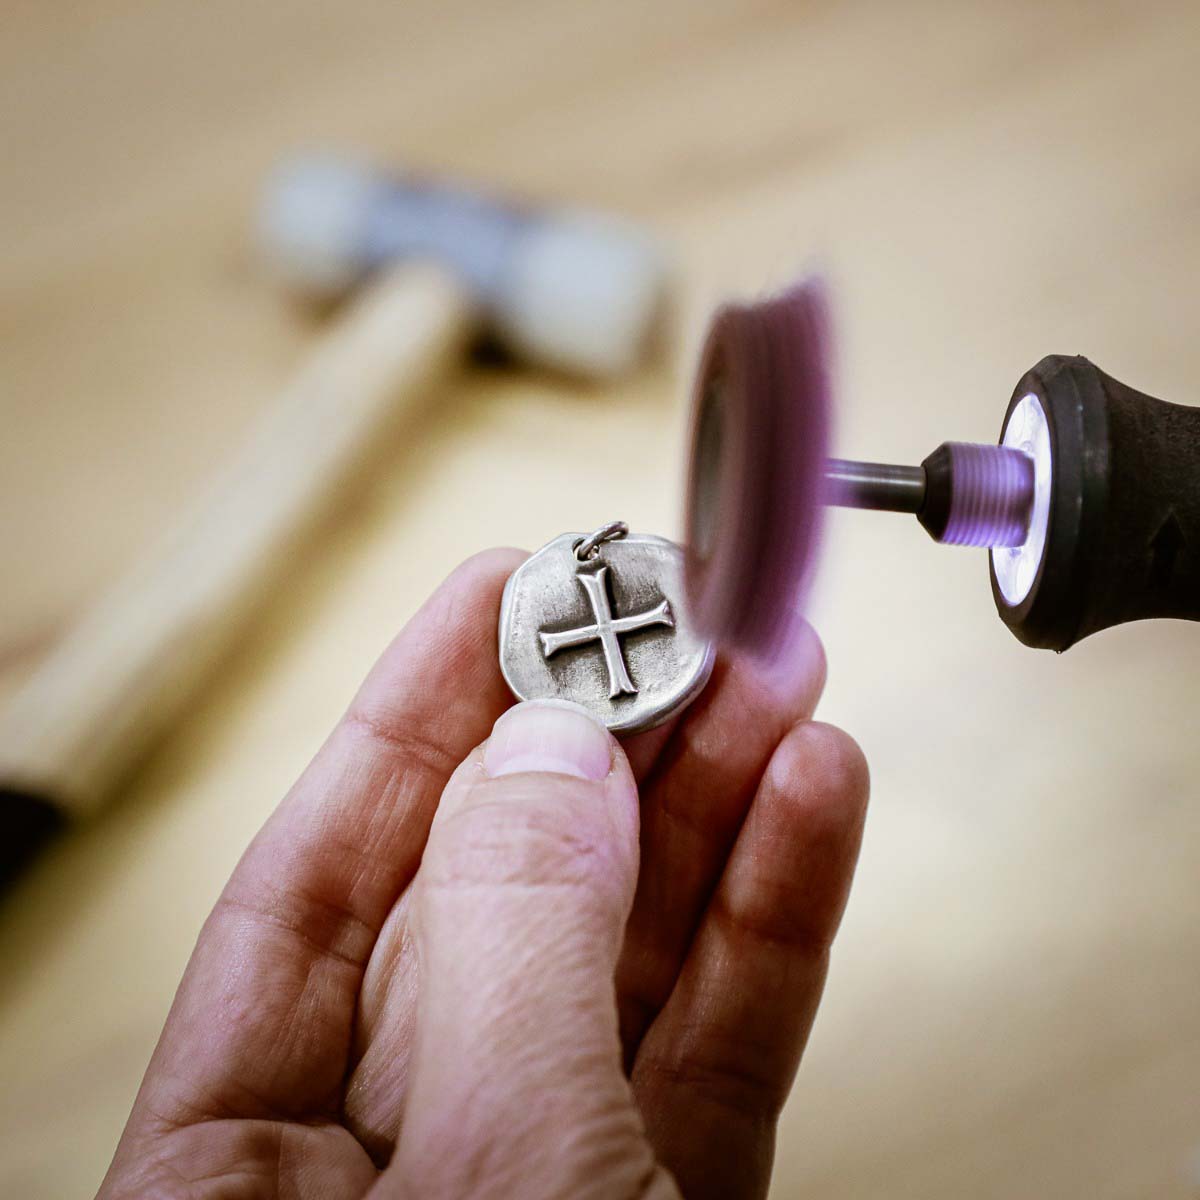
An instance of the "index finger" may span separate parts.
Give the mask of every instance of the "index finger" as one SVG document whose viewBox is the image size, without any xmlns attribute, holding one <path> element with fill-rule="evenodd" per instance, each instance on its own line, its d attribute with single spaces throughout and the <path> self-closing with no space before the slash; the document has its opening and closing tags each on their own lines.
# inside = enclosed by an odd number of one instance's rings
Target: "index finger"
<svg viewBox="0 0 1200 1200">
<path fill-rule="evenodd" d="M 495 550 L 477 556 L 457 569 L 413 618 L 376 664 L 340 723 L 244 855 L 205 925 L 143 1087 L 145 1094 L 159 1077 L 169 1081 L 169 1095 L 154 1097 L 151 1111 L 162 1118 L 166 1106 L 188 1122 L 219 1108 L 222 1116 L 291 1117 L 333 1104 L 345 1073 L 356 1000 L 366 962 L 389 911 L 417 869 L 437 800 L 453 770 L 513 701 L 496 666 L 496 620 L 502 584 L 524 555 L 516 550 Z"/>
</svg>

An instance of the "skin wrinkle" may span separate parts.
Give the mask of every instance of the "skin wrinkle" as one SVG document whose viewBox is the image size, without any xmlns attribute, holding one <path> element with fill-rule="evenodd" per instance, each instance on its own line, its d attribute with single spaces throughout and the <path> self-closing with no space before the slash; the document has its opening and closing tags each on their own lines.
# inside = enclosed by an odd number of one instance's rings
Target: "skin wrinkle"
<svg viewBox="0 0 1200 1200">
<path fill-rule="evenodd" d="M 757 1126 L 774 1121 L 790 1092 L 791 1078 L 782 1081 L 777 1065 L 778 1043 L 768 1032 L 758 1037 L 756 1046 L 742 1032 L 736 1037 L 721 1033 L 710 1017 L 698 1016 L 690 1029 L 679 1029 L 675 1046 L 669 1056 L 652 1053 L 639 1056 L 634 1071 L 635 1082 L 649 1089 L 672 1088 L 683 1090 Z M 828 955 L 823 955 L 809 967 L 798 971 L 813 990 L 821 988 L 828 970 Z M 815 1015 L 815 1000 L 811 1011 Z"/>
<path fill-rule="evenodd" d="M 243 1183 L 248 1180 L 253 1183 L 257 1177 L 269 1177 L 269 1162 L 260 1161 L 265 1150 L 271 1160 L 279 1161 L 276 1146 L 282 1126 L 274 1123 L 258 1122 L 237 1122 L 238 1127 L 231 1143 L 231 1150 L 249 1143 L 258 1148 L 258 1155 L 250 1157 L 249 1163 L 224 1161 L 205 1164 L 201 1169 L 189 1170 L 185 1168 L 196 1164 L 190 1147 L 172 1157 L 161 1156 L 141 1165 L 138 1189 L 124 1193 L 132 1198 L 142 1200 L 150 1194 L 145 1189 L 145 1180 L 153 1183 L 156 1177 L 163 1177 L 187 1189 L 183 1194 L 176 1188 L 152 1195 L 169 1195 L 174 1200 L 182 1194 L 188 1197 L 208 1196 L 214 1194 L 209 1190 L 197 1191 L 195 1186 L 210 1183 L 221 1183 L 227 1180 Z M 225 1192 L 226 1195 L 248 1195 L 243 1187 L 237 1192 Z M 191 1130 L 181 1130 L 180 1139 L 186 1139 Z"/>
<path fill-rule="evenodd" d="M 289 1178 L 284 1169 L 285 1159 L 285 1151 L 286 1131 L 281 1130 L 278 1138 L 276 1164 L 276 1178 L 281 1181 L 285 1181 Z"/>
<path fill-rule="evenodd" d="M 207 1085 L 193 1074 L 189 1076 L 183 1072 L 193 1069 L 193 1063 L 163 1063 L 154 1081 L 155 1087 L 139 1098 L 139 1102 L 149 1104 L 152 1115 L 162 1122 L 169 1122 L 172 1129 L 186 1128 L 207 1122 L 233 1119 L 251 1114 L 257 1119 L 295 1119 L 295 1113 L 280 1106 L 267 1098 L 267 1092 L 251 1086 L 246 1079 L 222 1081 L 222 1088 L 231 1094 L 222 1099 L 214 1085 Z M 179 1115 L 171 1115 L 171 1107 Z"/>
<path fill-rule="evenodd" d="M 523 1057 L 527 1044 L 535 1049 L 564 1022 L 574 1028 L 570 1013 L 606 1013 L 611 997 L 609 989 L 596 985 L 597 958 L 601 965 L 613 956 L 604 945 L 597 954 L 596 941 L 582 928 L 568 932 L 558 930 L 552 922 L 543 918 L 541 931 L 535 921 L 509 922 L 526 930 L 523 941 L 504 953 L 503 972 L 493 971 L 490 956 L 481 955 L 471 972 L 472 991 L 468 997 L 458 997 L 467 1016 L 465 1038 L 486 1044 L 489 1039 L 507 1039 L 506 1050 Z M 538 982 L 539 989 L 552 988 L 556 998 L 551 1014 L 535 1014 L 513 998 L 510 979 L 527 973 Z M 422 939 L 436 937 L 447 927 L 463 929 L 462 921 L 447 919 L 434 925 Z M 489 922 L 485 933 L 502 935 L 510 931 L 504 922 Z M 549 954 L 555 959 L 555 978 L 548 979 L 543 966 Z M 453 967 L 435 961 L 426 968 L 432 973 L 453 971 Z M 570 1044 L 566 1051 L 571 1055 L 591 1052 L 587 1045 Z M 615 1034 L 615 1021 L 606 1017 L 604 1027 L 612 1026 Z M 497 943 L 501 938 L 493 936 L 489 940 Z M 477 932 L 466 927 L 466 934 Z"/>
<path fill-rule="evenodd" d="M 652 1060 L 638 1065 L 639 1082 L 648 1083 L 646 1075 L 654 1077 L 650 1085 L 688 1091 L 695 1099 L 705 1101 L 717 1108 L 727 1117 L 738 1117 L 757 1129 L 763 1129 L 777 1113 L 777 1101 L 763 1104 L 763 1081 L 760 1074 L 744 1067 L 740 1057 L 726 1058 L 717 1063 L 704 1063 L 681 1056 L 671 1060 Z"/>
<path fill-rule="evenodd" d="M 113 1200 L 181 1200 L 202 1200 L 202 1196 L 193 1186 L 197 1181 L 185 1177 L 174 1162 L 167 1161 L 156 1161 L 142 1168 L 137 1179 L 129 1182 L 137 1185 L 113 1195 Z M 213 1181 L 220 1182 L 229 1176 L 229 1172 L 222 1171 L 212 1176 Z M 244 1180 L 245 1172 L 240 1170 L 235 1174 L 238 1181 Z"/>
<path fill-rule="evenodd" d="M 825 912 L 817 919 L 800 921 L 790 929 L 783 929 L 775 916 L 736 908 L 731 901 L 717 893 L 711 901 L 706 915 L 714 925 L 723 928 L 728 940 L 752 941 L 765 951 L 784 951 L 815 959 L 828 952 L 836 933 L 837 922 L 840 917 L 840 906 L 832 913 Z M 803 890 L 803 884 L 790 885 L 763 879 L 756 882 L 756 889 L 773 892 L 781 906 Z M 843 858 L 842 845 L 830 838 L 828 844 L 831 857 Z"/>
<path fill-rule="evenodd" d="M 207 1198 L 217 1196 L 234 1198 L 314 1195 L 324 1200 L 328 1194 L 302 1190 L 296 1184 L 313 1160 L 313 1150 L 329 1148 L 355 1156 L 360 1150 L 340 1127 L 330 1124 L 300 1125 L 283 1122 L 229 1122 L 236 1126 L 230 1144 L 231 1153 L 224 1161 L 200 1165 L 191 1146 L 169 1160 L 157 1160 L 144 1169 L 143 1178 L 162 1176 L 177 1185 L 149 1194 L 144 1183 L 127 1194 L 136 1200 L 145 1200 L 150 1194 L 168 1196 L 173 1200 L 183 1197 Z M 294 1147 L 289 1155 L 288 1143 Z"/>
<path fill-rule="evenodd" d="M 230 909 L 252 922 L 262 922 L 300 941 L 322 959 L 331 960 L 356 971 L 361 970 L 373 946 L 376 933 L 354 913 L 311 896 L 295 892 L 285 897 L 281 892 L 267 896 L 269 904 L 263 905 L 252 899 L 240 897 L 227 891 L 218 900 L 215 912 L 223 915 Z M 299 900 L 305 909 L 305 914 L 293 916 L 288 911 Z M 313 927 L 332 926 L 329 935 L 324 937 L 314 934 Z M 363 942 L 361 949 L 356 953 L 353 947 L 344 949 L 342 943 Z M 316 918 L 323 910 L 331 920 L 305 919 L 310 916 Z"/>
<path fill-rule="evenodd" d="M 601 1105 L 592 1104 L 577 1116 L 554 1098 L 547 1097 L 543 1108 L 527 1107 L 514 1114 L 501 1139 L 487 1136 L 495 1118 L 485 1107 L 481 1121 L 476 1115 L 477 1095 L 471 1094 L 472 1105 L 452 1113 L 447 1122 L 449 1131 L 473 1130 L 466 1142 L 484 1147 L 484 1153 L 465 1161 L 455 1153 L 457 1143 L 453 1131 L 445 1148 L 435 1142 L 415 1165 L 416 1195 L 523 1195 L 520 1184 L 530 1182 L 523 1164 L 530 1161 L 524 1153 L 513 1154 L 513 1147 L 545 1147 L 547 1129 L 555 1131 L 550 1161 L 542 1166 L 539 1195 L 595 1196 L 641 1195 L 639 1175 L 652 1176 L 655 1164 L 627 1088 Z M 627 1192 L 623 1182 L 632 1172 L 634 1177 Z M 613 1062 L 598 1063 L 611 1073 Z"/>
<path fill-rule="evenodd" d="M 405 847 L 424 840 L 432 818 L 432 806 L 422 812 L 418 801 L 422 792 L 428 790 L 431 781 L 415 777 L 413 773 L 392 765 L 379 789 L 380 808 L 370 815 L 356 842 L 336 836 L 325 838 L 325 851 L 331 855 L 337 851 L 361 864 L 357 876 L 347 889 L 351 904 L 362 912 L 382 912 L 384 922 L 395 901 L 393 880 L 398 866 L 405 878 L 410 878 L 419 864 L 419 854 Z M 382 925 L 363 917 L 363 924 L 372 929 L 376 940 Z M 364 847 L 381 847 L 373 852 Z"/>
<path fill-rule="evenodd" d="M 335 843 L 368 868 L 358 885 L 351 887 L 351 899 L 365 899 L 370 910 L 382 909 L 384 916 L 396 899 L 390 888 L 383 890 L 395 872 L 398 849 L 406 884 L 419 861 L 419 849 L 405 854 L 402 849 L 407 844 L 420 842 L 427 833 L 436 807 L 436 792 L 445 776 L 432 775 L 426 768 L 414 768 L 396 757 L 391 748 L 372 754 L 356 771 L 361 780 L 372 780 L 371 789 L 379 796 L 379 803 L 367 814 L 365 828 L 359 829 L 357 839 L 341 838 Z M 369 872 L 373 886 L 368 899 L 361 896 Z M 355 762 L 356 747 L 346 749 L 349 762 Z M 386 851 L 373 853 L 363 847 L 384 846 Z M 378 928 L 365 918 L 361 918 L 378 935 Z M 425 804 L 416 803 L 422 795 L 430 797 Z M 372 735 L 369 743 L 378 747 L 378 740 Z M 322 838 L 328 849 L 330 839 Z"/>
<path fill-rule="evenodd" d="M 165 1080 L 160 1080 L 154 1094 L 146 1096 L 143 1102 L 154 1134 L 159 1136 L 172 1134 L 201 1125 L 230 1119 L 234 1110 L 213 1096 L 207 1098 L 195 1096 L 196 1087 L 189 1082 L 186 1086 L 186 1091 L 194 1094 L 192 1099 L 186 1099 L 183 1094 L 185 1089 L 181 1080 L 170 1074 Z M 166 1104 L 159 1104 L 159 1096 L 167 1100 Z"/>
<path fill-rule="evenodd" d="M 402 774 L 418 774 L 427 779 L 448 778 L 460 761 L 448 748 L 425 736 L 414 736 L 413 730 L 394 727 L 391 719 L 375 716 L 362 703 L 354 703 L 347 712 L 343 732 L 349 740 L 365 739 L 373 748 L 366 754 L 378 757 L 389 763 L 391 769 Z"/>
<path fill-rule="evenodd" d="M 524 890 L 589 889 L 606 883 L 605 872 L 612 867 L 612 856 L 601 842 L 578 831 L 555 826 L 555 818 L 533 811 L 515 811 L 508 799 L 490 800 L 468 811 L 452 813 L 431 835 L 423 865 L 422 886 L 427 889 L 455 888 L 519 888 Z M 520 844 L 514 848 L 514 822 L 519 822 Z"/>
<path fill-rule="evenodd" d="M 333 1022 L 328 1014 L 338 1006 L 328 1004 L 327 995 L 330 991 L 338 995 L 352 994 L 358 972 L 337 959 L 319 958 L 305 962 L 303 979 L 288 979 L 290 1002 L 284 1005 L 276 1035 L 276 1046 L 297 1047 L 309 1041 L 325 1027 L 330 1027 L 327 1042 L 330 1051 L 325 1071 L 329 1096 L 319 1105 L 321 1113 L 336 1111 L 335 1089 L 340 1081 L 340 1065 L 345 1059 L 338 1050 L 341 1043 L 340 1022 Z M 289 946 L 275 951 L 285 970 L 292 971 L 295 957 Z M 276 1089 L 286 1094 L 286 1085 L 293 1073 L 289 1067 L 286 1072 L 279 1071 L 274 1078 Z M 247 1081 L 248 1076 L 244 1074 L 235 1085 L 242 1095 L 256 1096 L 258 1089 L 251 1089 Z M 294 1118 L 296 1111 L 277 1106 L 265 1114 L 273 1117 Z M 341 981 L 328 979 L 331 969 L 345 976 Z M 264 999 L 264 1004 L 279 1005 L 279 997 L 273 996 Z M 264 1089 L 270 1092 L 269 1080 L 264 1080 Z M 291 1055 L 283 1054 L 283 1060 L 290 1063 Z M 309 1072 L 310 1087 L 313 1075 Z"/>
<path fill-rule="evenodd" d="M 408 1002 L 403 1011 L 407 1021 L 382 1030 L 350 1066 L 343 1111 L 347 1126 L 360 1140 L 377 1166 L 382 1168 L 390 1161 L 399 1139 L 412 1068 L 413 1050 L 408 1034 L 416 1023 L 419 1000 L 419 981 L 423 973 L 419 947 L 412 934 L 412 920 L 407 911 L 401 920 L 402 936 L 395 953 L 397 965 L 407 960 L 409 968 L 403 987 Z M 361 1002 L 356 1011 L 355 1030 L 367 1025 L 373 1030 L 389 1009 L 396 985 L 394 979 L 386 984 L 384 998 L 378 1003 L 378 1019 L 366 1018 Z M 385 1090 L 396 1094 L 394 1111 L 382 1110 L 379 1094 Z M 412 894 L 409 890 L 402 901 L 406 910 L 410 909 Z M 384 1081 L 389 1068 L 393 1071 L 390 1088 Z"/>
<path fill-rule="evenodd" d="M 351 1072 L 366 1053 L 368 1036 L 372 1028 L 378 1024 L 377 1015 L 389 1007 L 398 993 L 412 994 L 415 990 L 415 972 L 405 969 L 405 963 L 415 963 L 409 921 L 411 891 L 405 891 L 380 931 L 380 942 L 368 966 L 360 992 L 355 1024 L 354 1061 L 351 1065 Z"/>
</svg>

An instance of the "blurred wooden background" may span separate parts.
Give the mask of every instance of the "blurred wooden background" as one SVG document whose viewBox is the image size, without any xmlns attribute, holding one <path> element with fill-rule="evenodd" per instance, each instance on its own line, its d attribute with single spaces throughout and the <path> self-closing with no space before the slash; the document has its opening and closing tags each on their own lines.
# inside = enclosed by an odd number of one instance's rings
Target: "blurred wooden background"
<svg viewBox="0 0 1200 1200">
<path fill-rule="evenodd" d="M 686 354 L 713 299 L 778 284 L 815 259 L 833 278 L 841 332 L 840 450 L 915 462 L 942 438 L 993 439 L 1013 382 L 1044 352 L 1085 352 L 1118 377 L 1170 399 L 1200 402 L 1200 9 L 1192 0 L 794 3 L 757 0 L 580 3 L 450 0 L 278 4 L 13 0 L 0 44 L 4 242 L 0 257 L 0 698 L 77 613 L 169 520 L 289 374 L 318 329 L 257 274 L 247 241 L 262 177 L 287 150 L 341 147 L 545 198 L 624 212 L 658 227 L 681 257 L 683 349 L 676 364 L 606 391 L 490 366 L 468 370 L 410 421 L 382 470 L 312 545 L 232 663 L 111 811 L 51 854 L 0 912 L 0 1193 L 24 1200 L 90 1195 L 104 1171 L 198 927 L 242 848 L 310 755 L 379 649 L 453 563 L 486 543 L 538 545 L 561 530 L 620 516 L 643 530 L 677 530 Z M 864 857 L 814 1038 L 781 1132 L 774 1194 L 827 1198 L 1197 1197 L 1200 1176 L 1200 630 L 1175 624 L 1117 629 L 1056 658 L 1019 647 L 993 614 L 983 553 L 936 548 L 912 521 L 837 513 L 815 607 L 832 666 L 824 714 L 859 737 L 873 765 L 874 793 Z M 619 472 L 585 479 L 575 468 L 582 441 Z"/>
</svg>

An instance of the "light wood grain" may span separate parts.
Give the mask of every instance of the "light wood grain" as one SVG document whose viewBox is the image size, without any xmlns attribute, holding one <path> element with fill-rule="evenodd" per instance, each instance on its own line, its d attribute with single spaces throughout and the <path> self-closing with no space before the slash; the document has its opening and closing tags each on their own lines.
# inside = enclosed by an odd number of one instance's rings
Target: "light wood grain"
<svg viewBox="0 0 1200 1200">
<path fill-rule="evenodd" d="M 674 240 L 683 266 L 683 355 L 716 296 L 776 284 L 818 255 L 832 276 L 841 332 L 838 448 L 846 454 L 916 461 L 942 438 L 994 438 L 1011 385 L 1044 352 L 1085 352 L 1111 373 L 1168 400 L 1200 402 L 1200 343 L 1195 334 L 1200 257 L 1200 16 L 1192 2 L 765 3 L 509 3 L 185 4 L 122 0 L 109 5 L 10 5 L 0 51 L 6 178 L 0 275 L 2 624 L 0 690 L 14 689 L 64 622 L 161 532 L 287 379 L 319 330 L 257 278 L 243 248 L 255 188 L 282 151 L 327 144 L 650 220 Z M 834 514 L 815 607 L 831 663 L 824 714 L 856 734 L 872 762 L 874 798 L 860 873 L 808 1056 L 782 1126 L 775 1193 L 779 1197 L 1194 1198 L 1200 1130 L 1200 742 L 1200 634 L 1173 622 L 1102 633 L 1058 659 L 1019 647 L 993 614 L 982 554 L 938 547 L 901 517 Z M 490 542 L 538 545 L 558 531 L 621 516 L 638 529 L 678 528 L 683 367 L 614 388 L 575 389 L 560 380 L 484 366 L 434 397 L 381 452 L 382 470 L 280 590 L 232 665 L 106 817 L 54 853 L 0 913 L 0 1194 L 37 1198 L 89 1194 L 101 1177 L 200 922 L 238 854 L 322 737 L 381 646 L 457 559 Z M 606 470 L 581 471 L 581 444 Z"/>
<path fill-rule="evenodd" d="M 471 298 L 449 275 L 430 265 L 404 265 L 374 282 L 339 315 L 306 362 L 213 479 L 158 543 L 60 638 L 0 713 L 0 779 L 8 788 L 49 799 L 78 818 L 95 811 L 193 697 L 195 691 L 226 657 L 250 616 L 267 602 L 272 588 L 305 551 L 315 526 L 350 498 L 361 476 L 375 464 L 376 448 L 465 356 L 473 323 Z"/>
</svg>

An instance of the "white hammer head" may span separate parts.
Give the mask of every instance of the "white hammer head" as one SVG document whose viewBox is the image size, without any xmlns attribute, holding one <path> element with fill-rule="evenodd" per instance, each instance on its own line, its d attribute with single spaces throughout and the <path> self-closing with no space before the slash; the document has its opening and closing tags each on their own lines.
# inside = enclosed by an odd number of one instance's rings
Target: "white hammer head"
<svg viewBox="0 0 1200 1200">
<path fill-rule="evenodd" d="M 625 223 L 591 214 L 550 212 L 508 205 L 464 189 L 403 177 L 381 176 L 351 164 L 328 160 L 299 160 L 280 169 L 267 187 L 259 218 L 259 238 L 269 265 L 286 283 L 307 294 L 327 297 L 344 292 L 382 264 L 406 258 L 438 260 L 459 276 L 476 301 L 490 333 L 515 355 L 576 374 L 601 377 L 619 374 L 637 365 L 665 306 L 668 273 L 666 259 L 655 240 Z"/>
</svg>

